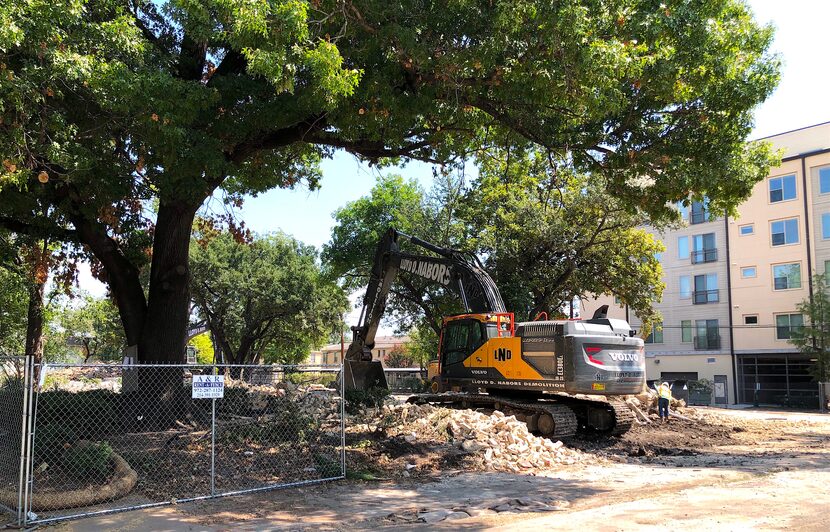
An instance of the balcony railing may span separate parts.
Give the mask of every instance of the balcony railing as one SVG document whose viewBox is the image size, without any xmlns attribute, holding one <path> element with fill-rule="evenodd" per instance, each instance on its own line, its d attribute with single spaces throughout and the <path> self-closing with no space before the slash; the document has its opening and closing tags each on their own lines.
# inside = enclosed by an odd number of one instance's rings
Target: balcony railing
<svg viewBox="0 0 830 532">
<path fill-rule="evenodd" d="M 697 350 L 711 350 L 720 349 L 721 345 L 720 336 L 719 334 L 709 334 L 701 336 L 694 336 L 694 348 Z"/>
<path fill-rule="evenodd" d="M 715 289 L 716 290 L 693 291 L 693 304 L 697 305 L 700 304 L 706 304 L 715 303 L 719 302 L 719 290 Z"/>
<path fill-rule="evenodd" d="M 709 221 L 709 215 L 708 211 L 702 210 L 692 210 L 689 215 L 689 224 L 698 224 L 703 223 Z"/>
<path fill-rule="evenodd" d="M 711 249 L 696 250 L 691 252 L 691 263 L 694 264 L 716 262 L 718 259 L 718 253 L 716 248 Z"/>
</svg>

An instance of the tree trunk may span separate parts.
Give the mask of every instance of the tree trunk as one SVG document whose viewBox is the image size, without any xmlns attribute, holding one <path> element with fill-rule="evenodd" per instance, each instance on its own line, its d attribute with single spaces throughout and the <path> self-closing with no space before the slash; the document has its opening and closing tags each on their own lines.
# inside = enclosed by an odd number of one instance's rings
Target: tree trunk
<svg viewBox="0 0 830 532">
<path fill-rule="evenodd" d="M 27 318 L 27 327 L 25 347 L 25 353 L 27 357 L 32 357 L 35 364 L 40 364 L 43 359 L 43 350 L 44 352 L 43 337 L 44 307 L 43 301 L 45 289 L 45 281 L 41 283 L 39 279 L 32 279 L 29 283 L 29 298 Z"/>
<path fill-rule="evenodd" d="M 155 231 L 147 311 L 138 346 L 138 360 L 144 362 L 183 363 L 184 359 L 187 326 L 189 321 L 189 247 L 193 220 L 198 206 L 178 203 L 160 205 Z"/>
<path fill-rule="evenodd" d="M 162 203 L 159 208 L 154 238 L 153 252 L 147 309 L 138 344 L 137 357 L 139 363 L 172 364 L 183 364 L 185 360 L 185 348 L 189 318 L 189 247 L 193 220 L 198 206 L 179 203 Z M 134 418 L 142 420 L 145 428 L 162 429 L 189 415 L 192 401 L 189 387 L 185 386 L 182 366 L 160 367 L 144 367 L 140 365 L 132 371 L 137 381 L 136 393 L 132 400 Z"/>
</svg>

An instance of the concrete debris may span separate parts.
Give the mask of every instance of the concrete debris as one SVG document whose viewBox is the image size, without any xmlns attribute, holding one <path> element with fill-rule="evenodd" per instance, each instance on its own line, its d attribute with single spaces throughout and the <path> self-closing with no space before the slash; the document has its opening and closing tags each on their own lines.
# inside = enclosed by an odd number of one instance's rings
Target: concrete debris
<svg viewBox="0 0 830 532">
<path fill-rule="evenodd" d="M 453 445 L 462 451 L 481 459 L 486 470 L 529 473 L 583 462 L 594 457 L 581 451 L 565 448 L 561 441 L 551 441 L 543 437 L 537 437 L 529 432 L 525 423 L 498 411 L 488 414 L 472 410 L 457 410 L 429 405 L 406 404 L 387 407 L 386 414 L 394 420 L 391 424 L 392 436 L 398 435 L 408 443 L 436 441 L 442 441 Z"/>
</svg>

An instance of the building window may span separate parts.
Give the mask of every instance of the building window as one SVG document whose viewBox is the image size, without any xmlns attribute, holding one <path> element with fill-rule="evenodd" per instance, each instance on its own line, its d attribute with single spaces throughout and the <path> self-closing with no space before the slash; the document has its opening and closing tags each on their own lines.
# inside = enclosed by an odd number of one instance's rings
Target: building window
<svg viewBox="0 0 830 532">
<path fill-rule="evenodd" d="M 618 296 L 614 296 L 614 303 L 617 305 L 621 305 L 622 303 L 621 298 Z"/>
<path fill-rule="evenodd" d="M 803 327 L 803 316 L 800 314 L 783 314 L 779 315 L 776 315 L 776 338 L 780 340 L 789 340 L 792 336 L 793 332 Z"/>
<path fill-rule="evenodd" d="M 796 199 L 796 187 L 795 174 L 769 179 L 769 194 L 770 202 L 772 203 Z"/>
<path fill-rule="evenodd" d="M 687 221 L 689 216 L 689 207 L 686 205 L 684 205 L 684 201 L 679 201 L 676 203 L 676 207 L 683 221 Z"/>
<path fill-rule="evenodd" d="M 692 251 L 691 258 L 693 264 L 713 262 L 717 261 L 717 252 L 714 233 L 706 233 L 708 234 L 694 235 L 692 241 Z"/>
<path fill-rule="evenodd" d="M 677 241 L 678 243 L 678 259 L 688 259 L 690 255 L 689 244 L 689 236 L 680 236 Z"/>
<path fill-rule="evenodd" d="M 695 349 L 705 350 L 720 349 L 719 321 L 715 320 L 696 320 L 695 324 L 696 332 L 694 340 L 694 345 Z"/>
<path fill-rule="evenodd" d="M 703 201 L 693 201 L 691 205 L 690 219 L 689 220 L 691 224 L 697 224 L 707 222 L 709 218 L 708 206 L 709 202 L 708 198 L 704 197 Z"/>
<path fill-rule="evenodd" d="M 827 167 L 819 169 L 819 185 L 821 194 L 830 193 L 830 167 Z"/>
<path fill-rule="evenodd" d="M 747 325 L 752 325 L 750 326 L 758 325 L 758 315 L 744 315 L 744 324 Z"/>
<path fill-rule="evenodd" d="M 791 219 L 781 220 L 771 222 L 771 227 L 772 245 L 775 246 L 795 244 L 799 243 L 798 225 L 798 221 L 795 217 Z"/>
<path fill-rule="evenodd" d="M 830 213 L 823 213 L 821 217 L 822 239 L 826 240 L 830 238 Z"/>
<path fill-rule="evenodd" d="M 740 236 L 745 236 L 754 234 L 754 224 L 745 224 L 747 225 L 743 225 L 739 226 L 739 230 Z"/>
<path fill-rule="evenodd" d="M 682 320 L 681 323 L 681 342 L 691 343 L 693 341 L 693 337 L 692 320 Z"/>
<path fill-rule="evenodd" d="M 755 266 L 750 266 L 748 267 L 742 267 L 741 270 L 741 277 L 744 278 L 755 278 L 757 275 L 757 270 Z"/>
<path fill-rule="evenodd" d="M 694 275 L 694 304 L 700 304 L 717 303 L 719 300 L 719 291 L 717 287 L 717 274 Z"/>
<path fill-rule="evenodd" d="M 654 324 L 651 332 L 645 340 L 645 343 L 663 343 L 663 322 L 658 322 Z"/>
<path fill-rule="evenodd" d="M 707 358 L 707 362 L 708 364 L 712 364 L 716 363 L 716 358 Z"/>
<path fill-rule="evenodd" d="M 679 289 L 681 299 L 686 299 L 691 298 L 692 293 L 691 286 L 691 277 L 687 275 L 679 277 Z"/>
<path fill-rule="evenodd" d="M 830 260 L 825 260 L 824 263 L 824 273 L 826 274 L 830 274 Z"/>
<path fill-rule="evenodd" d="M 774 284 L 774 290 L 785 290 L 801 288 L 801 282 L 800 263 L 792 263 L 788 264 L 772 265 Z"/>
</svg>

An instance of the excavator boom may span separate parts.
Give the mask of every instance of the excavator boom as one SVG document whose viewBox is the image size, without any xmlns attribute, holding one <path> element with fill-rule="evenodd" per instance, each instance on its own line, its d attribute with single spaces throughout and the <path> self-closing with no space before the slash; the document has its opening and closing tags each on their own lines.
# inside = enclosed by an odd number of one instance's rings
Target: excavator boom
<svg viewBox="0 0 830 532">
<path fill-rule="evenodd" d="M 344 366 L 346 389 L 368 389 L 372 387 L 387 387 L 386 381 L 380 361 L 374 361 L 372 355 L 376 334 L 386 308 L 387 297 L 396 278 L 402 272 L 420 277 L 454 291 L 459 295 L 466 312 L 505 312 L 505 307 L 495 283 L 474 255 L 447 248 L 441 247 L 390 228 L 381 239 L 377 247 L 358 325 L 352 327 L 353 339 L 345 355 Z M 439 256 L 421 255 L 402 252 L 398 244 L 401 239 L 407 240 L 414 245 L 434 253 Z"/>
</svg>

